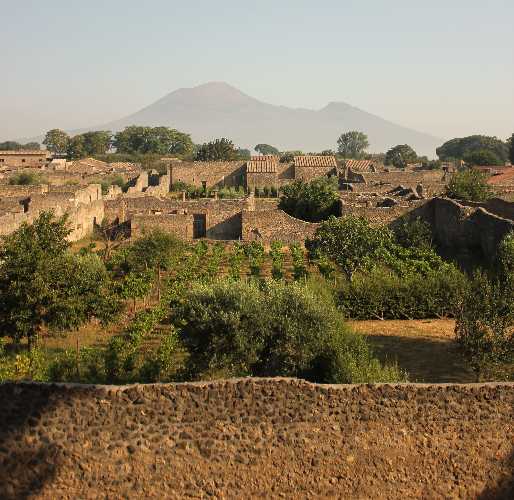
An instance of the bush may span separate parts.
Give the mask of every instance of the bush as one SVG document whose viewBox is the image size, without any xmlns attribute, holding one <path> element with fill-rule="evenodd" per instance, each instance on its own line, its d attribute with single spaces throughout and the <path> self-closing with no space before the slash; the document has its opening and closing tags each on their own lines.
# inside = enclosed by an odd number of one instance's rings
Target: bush
<svg viewBox="0 0 514 500">
<path fill-rule="evenodd" d="M 283 243 L 280 241 L 274 241 L 271 243 L 270 254 L 272 261 L 272 275 L 273 279 L 279 280 L 283 278 L 284 273 L 283 272 L 284 254 L 282 253 L 282 249 Z"/>
<path fill-rule="evenodd" d="M 337 383 L 395 381 L 401 379 L 401 374 L 393 367 L 382 367 L 374 357 L 363 337 L 353 334 L 346 326 L 329 293 L 322 293 L 304 285 L 271 281 L 260 285 L 255 282 L 231 282 L 222 280 L 208 284 L 196 283 L 178 300 L 172 305 L 175 324 L 181 328 L 181 338 L 190 353 L 186 366 L 188 376 L 194 379 L 203 379 L 242 376 L 283 376 L 300 377 L 316 382 Z"/>
<path fill-rule="evenodd" d="M 39 174 L 28 172 L 22 172 L 17 174 L 16 174 L 9 178 L 9 185 L 38 185 L 43 183 L 43 179 Z"/>
<path fill-rule="evenodd" d="M 296 281 L 302 278 L 307 276 L 307 269 L 305 265 L 305 258 L 304 251 L 298 243 L 294 243 L 289 246 L 293 263 L 293 276 Z"/>
<path fill-rule="evenodd" d="M 244 245 L 244 251 L 249 261 L 250 273 L 252 276 L 259 277 L 265 255 L 264 248 L 261 242 L 253 241 L 251 243 Z"/>
<path fill-rule="evenodd" d="M 432 239 L 432 230 L 430 224 L 418 218 L 411 221 L 401 221 L 394 229 L 396 240 L 400 245 L 406 248 L 416 247 L 417 248 L 428 248 L 432 247 L 433 240 Z"/>
<path fill-rule="evenodd" d="M 278 207 L 290 215 L 299 219 L 312 222 L 318 222 L 326 219 L 332 215 L 338 215 L 339 211 L 339 199 L 337 179 L 335 177 L 327 178 L 324 177 L 313 180 L 309 184 L 302 181 L 297 181 L 282 188 L 282 194 Z"/>
<path fill-rule="evenodd" d="M 466 278 L 462 273 L 452 266 L 447 266 L 439 270 L 431 271 L 426 274 L 412 274 L 402 277 L 381 268 L 377 268 L 369 274 L 357 274 L 352 282 L 344 281 L 338 286 L 338 304 L 345 317 L 359 320 L 380 319 L 420 319 L 453 316 L 458 299 L 466 283 Z"/>
<path fill-rule="evenodd" d="M 502 282 L 490 280 L 484 273 L 480 272 L 475 274 L 459 300 L 456 317 L 455 335 L 462 353 L 468 361 L 476 376 L 477 382 L 481 381 L 484 374 L 498 371 L 502 363 L 510 363 L 510 373 L 506 373 L 506 378 L 512 379 L 514 375 L 512 368 L 514 361 L 514 285 L 512 281 Z"/>
<path fill-rule="evenodd" d="M 492 192 L 486 181 L 488 176 L 484 173 L 474 169 L 469 169 L 454 174 L 446 188 L 446 195 L 451 198 L 460 199 L 466 201 L 477 201 L 475 202 L 485 201 L 492 196 Z"/>
<path fill-rule="evenodd" d="M 236 281 L 240 279 L 242 265 L 245 255 L 244 251 L 244 247 L 239 243 L 235 243 L 232 252 L 229 257 L 229 274 L 230 278 Z"/>
</svg>

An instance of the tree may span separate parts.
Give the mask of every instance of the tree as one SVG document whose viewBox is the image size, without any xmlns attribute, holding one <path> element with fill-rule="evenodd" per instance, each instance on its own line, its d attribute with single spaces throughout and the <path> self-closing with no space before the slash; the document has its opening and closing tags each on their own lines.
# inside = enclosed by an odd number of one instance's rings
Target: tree
<svg viewBox="0 0 514 500">
<path fill-rule="evenodd" d="M 301 181 L 296 181 L 282 188 L 282 194 L 279 204 L 279 208 L 283 210 L 291 216 L 307 221 L 316 222 L 323 220 L 332 215 L 338 215 L 339 209 L 339 199 L 337 179 L 335 177 L 329 178 L 323 177 L 314 180 L 308 183 Z"/>
<path fill-rule="evenodd" d="M 59 154 L 63 154 L 67 153 L 68 144 L 70 139 L 67 133 L 59 129 L 52 129 L 46 133 L 43 143 L 47 148 L 51 152 Z"/>
<path fill-rule="evenodd" d="M 231 140 L 225 138 L 221 138 L 204 144 L 200 146 L 197 152 L 196 159 L 198 161 L 229 161 L 237 159 L 237 152 Z"/>
<path fill-rule="evenodd" d="M 118 153 L 133 154 L 155 154 L 164 155 L 173 154 L 186 155 L 192 153 L 194 146 L 192 141 L 189 135 L 174 129 L 166 127 L 156 127 L 130 126 L 115 134 L 113 144 Z"/>
<path fill-rule="evenodd" d="M 30 142 L 25 144 L 21 144 L 15 141 L 7 141 L 0 143 L 0 151 L 8 151 L 31 150 L 40 150 L 40 145 L 36 142 Z"/>
<path fill-rule="evenodd" d="M 244 160 L 250 160 L 251 158 L 251 154 L 250 150 L 242 148 L 238 148 L 236 151 L 237 157 L 237 159 Z"/>
<path fill-rule="evenodd" d="M 83 135 L 77 135 L 68 140 L 67 155 L 69 159 L 78 159 L 83 158 L 87 156 L 84 137 Z"/>
<path fill-rule="evenodd" d="M 18 230 L 3 238 L 0 254 L 0 331 L 18 341 L 23 338 L 28 338 L 29 348 L 45 326 L 51 329 L 62 330 L 76 328 L 94 316 L 106 322 L 114 316 L 119 308 L 119 302 L 114 296 L 110 287 L 110 281 L 104 266 L 96 255 L 77 256 L 68 252 L 69 243 L 66 239 L 70 232 L 67 226 L 66 216 L 56 219 L 51 212 L 42 212 L 32 224 L 23 223 Z"/>
<path fill-rule="evenodd" d="M 82 134 L 84 141 L 84 145 L 85 151 L 88 156 L 93 156 L 106 154 L 109 149 L 110 149 L 112 141 L 112 133 L 109 131 L 93 131 Z"/>
<path fill-rule="evenodd" d="M 501 363 L 514 363 L 514 287 L 512 281 L 500 282 L 489 279 L 482 271 L 474 275 L 469 285 L 464 292 L 457 307 L 455 333 L 458 344 L 462 353 L 469 363 L 475 374 L 477 382 L 481 381 L 484 372 L 489 369 L 497 369 Z"/>
<path fill-rule="evenodd" d="M 180 332 L 182 342 L 188 351 L 186 370 L 193 379 L 223 378 L 247 376 L 276 376 L 299 377 L 315 382 L 336 383 L 383 381 L 398 381 L 400 375 L 394 368 L 382 367 L 362 336 L 358 336 L 349 331 L 329 292 L 298 284 L 287 284 L 275 281 L 261 285 L 253 282 L 239 282 L 221 280 L 210 283 L 192 283 L 185 293 L 172 302 L 172 317 Z"/>
<path fill-rule="evenodd" d="M 23 145 L 22 145 L 21 149 L 28 150 L 40 150 L 40 144 L 37 142 L 30 142 Z"/>
<path fill-rule="evenodd" d="M 386 153 L 385 160 L 385 165 L 392 165 L 398 168 L 406 168 L 408 164 L 416 162 L 418 157 L 416 153 L 410 146 L 405 144 L 406 145 L 398 145 L 392 148 Z"/>
<path fill-rule="evenodd" d="M 361 158 L 369 146 L 368 136 L 362 132 L 356 131 L 350 131 L 340 135 L 337 141 L 338 147 L 338 152 L 345 158 Z"/>
<path fill-rule="evenodd" d="M 340 218 L 331 217 L 320 225 L 316 231 L 313 239 L 307 241 L 306 245 L 313 254 L 324 254 L 335 262 L 342 270 L 350 282 L 353 278 L 354 272 L 368 270 L 374 267 L 380 260 L 380 251 L 388 246 L 391 240 L 390 232 L 382 228 L 373 228 L 365 218 L 351 215 Z"/>
<path fill-rule="evenodd" d="M 503 161 L 493 152 L 489 150 L 481 149 L 483 150 L 476 150 L 468 153 L 464 156 L 464 160 L 467 164 L 477 166 L 498 165 L 502 165 Z"/>
<path fill-rule="evenodd" d="M 254 148 L 255 151 L 262 155 L 279 155 L 279 150 L 276 148 L 268 144 L 257 144 Z"/>
<path fill-rule="evenodd" d="M 450 180 L 446 188 L 446 195 L 451 198 L 459 199 L 467 201 L 484 201 L 488 199 L 492 196 L 492 191 L 487 183 L 487 175 L 479 170 L 473 169 L 469 169 L 455 173 Z"/>
<path fill-rule="evenodd" d="M 484 150 L 491 152 L 503 162 L 507 161 L 508 157 L 508 147 L 506 143 L 496 137 L 477 135 L 474 135 L 462 138 L 456 138 L 448 141 L 435 150 L 441 161 L 448 161 L 456 159 L 465 159 L 465 157 L 474 152 Z"/>
<path fill-rule="evenodd" d="M 511 165 L 514 165 L 514 133 L 513 133 L 508 142 L 509 142 L 509 158 Z"/>
<path fill-rule="evenodd" d="M 42 184 L 42 178 L 38 174 L 31 172 L 21 172 L 14 175 L 9 178 L 9 185 L 37 185 Z"/>
</svg>

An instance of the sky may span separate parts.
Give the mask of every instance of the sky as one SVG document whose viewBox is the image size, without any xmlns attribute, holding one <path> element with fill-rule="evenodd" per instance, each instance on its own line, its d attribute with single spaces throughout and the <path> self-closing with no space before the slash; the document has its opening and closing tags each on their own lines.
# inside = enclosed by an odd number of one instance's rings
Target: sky
<svg viewBox="0 0 514 500">
<path fill-rule="evenodd" d="M 273 0 L 180 0 L 87 0 L 0 0 L 0 53 L 3 62 L 0 77 L 0 140 L 40 135 L 50 128 L 73 129 L 98 125 L 129 115 L 179 87 L 190 87 L 210 81 L 224 81 L 259 100 L 285 106 L 319 109 L 332 101 L 343 101 L 399 124 L 443 138 L 459 137 L 479 133 L 505 138 L 514 132 L 514 0 L 505 0 Z"/>
</svg>

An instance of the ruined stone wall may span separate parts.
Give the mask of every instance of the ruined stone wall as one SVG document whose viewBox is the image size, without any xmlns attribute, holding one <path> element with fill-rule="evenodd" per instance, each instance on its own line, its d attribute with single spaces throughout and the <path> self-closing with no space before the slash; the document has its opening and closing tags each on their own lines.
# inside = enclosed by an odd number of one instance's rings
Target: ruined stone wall
<svg viewBox="0 0 514 500">
<path fill-rule="evenodd" d="M 146 188 L 145 193 L 146 195 L 155 196 L 165 196 L 169 193 L 170 189 L 170 174 L 166 174 L 159 177 L 156 185 L 150 185 Z"/>
<path fill-rule="evenodd" d="M 412 211 L 412 207 L 399 205 L 392 207 L 369 207 L 346 204 L 342 204 L 342 215 L 353 215 L 366 218 L 372 225 L 388 225 L 399 218 Z"/>
<path fill-rule="evenodd" d="M 243 240 L 259 240 L 265 242 L 270 242 L 275 240 L 279 240 L 285 243 L 299 242 L 303 243 L 306 238 L 312 237 L 319 224 L 306 222 L 295 218 L 278 209 L 268 210 L 242 211 L 242 236 Z"/>
<path fill-rule="evenodd" d="M 379 385 L 317 385 L 294 379 L 246 379 L 195 383 L 138 385 L 124 387 L 6 383 L 0 385 L 0 497 L 8 499 L 29 498 L 204 498 L 208 496 L 216 498 L 372 498 L 512 498 L 514 461 L 514 384 L 427 385 L 423 384 Z"/>
<path fill-rule="evenodd" d="M 241 161 L 230 161 L 228 162 L 173 162 L 170 167 L 171 179 L 171 183 L 174 184 L 178 182 L 182 182 L 202 188 L 202 183 L 205 182 L 207 188 L 229 186 L 237 187 L 245 185 L 245 167 L 246 163 Z"/>
<path fill-rule="evenodd" d="M 463 206 L 473 207 L 476 208 L 481 207 L 490 213 L 506 219 L 514 220 L 514 202 L 510 202 L 499 198 L 493 198 L 485 202 L 474 202 L 458 201 Z"/>
<path fill-rule="evenodd" d="M 246 189 L 252 190 L 256 188 L 273 187 L 278 187 L 278 178 L 276 173 L 256 173 L 246 172 Z"/>
<path fill-rule="evenodd" d="M 476 208 L 462 205 L 454 200 L 443 198 L 434 198 L 425 204 L 409 213 L 410 218 L 420 217 L 431 225 L 435 240 L 441 246 L 450 251 L 458 253 L 465 251 L 471 253 L 481 251 L 483 256 L 492 263 L 495 259 L 498 244 L 507 233 L 514 230 L 514 221 L 490 213 L 481 207 Z"/>
<path fill-rule="evenodd" d="M 0 198 L 9 197 L 22 197 L 45 193 L 48 192 L 49 187 L 45 184 L 39 185 L 12 185 L 6 184 L 4 185 L 0 185 Z"/>
<path fill-rule="evenodd" d="M 22 168 L 30 167 L 31 168 L 37 167 L 41 168 L 49 162 L 47 157 L 51 154 L 47 151 L 43 150 L 37 153 L 32 152 L 25 154 L 18 152 L 14 153 L 5 151 L 0 151 L 0 167 L 4 166 Z"/>
<path fill-rule="evenodd" d="M 189 240 L 193 239 L 193 215 L 185 214 L 156 214 L 152 215 L 134 215 L 131 220 L 131 237 L 136 238 L 143 236 L 147 232 L 156 229 L 171 233 L 184 240 Z"/>
</svg>

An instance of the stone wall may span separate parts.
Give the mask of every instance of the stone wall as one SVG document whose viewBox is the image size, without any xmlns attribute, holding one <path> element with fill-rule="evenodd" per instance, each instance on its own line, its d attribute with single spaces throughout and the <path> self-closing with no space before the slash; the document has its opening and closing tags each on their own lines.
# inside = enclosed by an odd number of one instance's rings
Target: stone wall
<svg viewBox="0 0 514 500">
<path fill-rule="evenodd" d="M 472 254 L 478 251 L 488 260 L 492 263 L 495 259 L 498 244 L 507 233 L 514 230 L 514 221 L 494 215 L 481 207 L 476 208 L 465 206 L 453 200 L 445 198 L 434 198 L 421 207 L 409 213 L 409 218 L 415 218 L 419 217 L 431 225 L 435 240 L 440 246 L 449 251 L 455 253 L 467 252 Z"/>
<path fill-rule="evenodd" d="M 332 166 L 320 167 L 304 167 L 294 165 L 294 180 L 301 180 L 305 182 L 309 182 L 317 178 L 321 177 L 325 177 L 329 175 L 336 175 L 336 168 Z"/>
<path fill-rule="evenodd" d="M 171 183 L 174 184 L 178 182 L 182 182 L 202 188 L 204 181 L 207 188 L 229 186 L 241 186 L 245 185 L 245 168 L 246 162 L 240 161 L 230 161 L 228 162 L 172 162 L 170 167 Z"/>
<path fill-rule="evenodd" d="M 278 498 L 512 498 L 514 491 L 514 384 L 427 385 L 417 384 L 389 385 L 317 385 L 294 379 L 247 379 L 182 384 L 138 385 L 124 387 L 1 383 L 0 388 L 0 497 L 8 499 L 29 498 L 207 498 Z"/>
<path fill-rule="evenodd" d="M 285 243 L 299 242 L 303 243 L 306 238 L 312 237 L 319 224 L 306 222 L 292 217 L 279 209 L 270 210 L 242 211 L 242 240 L 259 240 L 265 242 L 269 242 L 279 240 Z"/>
<path fill-rule="evenodd" d="M 130 226 L 131 230 L 131 237 L 138 238 L 145 234 L 145 232 L 157 229 L 171 233 L 182 239 L 187 240 L 193 239 L 193 215 L 185 214 L 156 214 L 152 215 L 134 215 L 131 220 Z"/>
<path fill-rule="evenodd" d="M 514 202 L 510 202 L 499 198 L 493 198 L 485 202 L 471 202 L 459 201 L 460 205 L 477 208 L 481 207 L 490 213 L 506 219 L 514 220 Z"/>
</svg>

